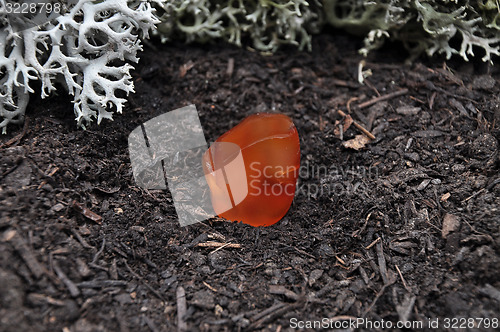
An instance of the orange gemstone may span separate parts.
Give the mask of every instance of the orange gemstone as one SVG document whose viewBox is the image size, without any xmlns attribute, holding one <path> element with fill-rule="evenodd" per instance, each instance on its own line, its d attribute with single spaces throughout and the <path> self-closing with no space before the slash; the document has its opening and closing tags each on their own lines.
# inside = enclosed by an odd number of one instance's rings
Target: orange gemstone
<svg viewBox="0 0 500 332">
<path fill-rule="evenodd" d="M 279 221 L 289 209 L 295 195 L 296 185 L 300 164 L 300 144 L 297 130 L 292 121 L 288 116 L 281 114 L 258 113 L 248 117 L 236 126 L 218 138 L 215 142 L 203 155 L 203 165 L 205 176 L 211 192 L 212 205 L 216 214 L 231 221 L 240 221 L 253 226 L 269 226 Z"/>
</svg>

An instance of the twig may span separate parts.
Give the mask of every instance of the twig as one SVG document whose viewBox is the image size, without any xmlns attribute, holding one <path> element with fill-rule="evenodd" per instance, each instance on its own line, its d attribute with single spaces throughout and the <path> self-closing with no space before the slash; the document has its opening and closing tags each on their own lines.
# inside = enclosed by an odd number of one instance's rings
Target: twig
<svg viewBox="0 0 500 332">
<path fill-rule="evenodd" d="M 351 103 L 359 99 L 360 98 L 354 97 L 353 97 L 349 99 L 346 104 L 347 110 L 350 114 L 351 112 L 351 106 L 350 108 Z"/>
<path fill-rule="evenodd" d="M 29 118 L 25 117 L 24 125 L 21 133 L 20 133 L 12 138 L 6 142 L 0 145 L 0 149 L 6 147 L 7 147 L 21 140 L 25 135 L 26 134 L 29 123 Z"/>
<path fill-rule="evenodd" d="M 381 238 L 379 236 L 377 239 L 372 242 L 367 246 L 364 248 L 367 250 L 369 249 L 379 242 Z"/>
<path fill-rule="evenodd" d="M 466 202 L 471 199 L 475 197 L 481 193 L 486 189 L 484 188 L 481 189 L 473 194 L 462 201 L 463 202 L 461 203 Z"/>
<path fill-rule="evenodd" d="M 228 243 L 214 242 L 206 242 L 202 243 L 199 243 L 195 246 L 200 247 L 218 248 L 222 247 L 233 248 L 241 248 L 241 245 L 239 244 Z"/>
<path fill-rule="evenodd" d="M 269 293 L 272 294 L 283 295 L 289 299 L 297 301 L 301 297 L 294 292 L 281 285 L 269 285 Z"/>
<path fill-rule="evenodd" d="M 208 288 L 214 292 L 218 292 L 218 290 L 207 283 L 208 282 L 203 281 L 202 283 Z"/>
<path fill-rule="evenodd" d="M 364 311 L 361 317 L 364 318 L 372 309 L 380 297 L 381 297 L 385 290 L 388 285 L 386 284 L 384 284 L 380 290 L 376 295 L 374 299 L 367 309 Z"/>
<path fill-rule="evenodd" d="M 167 301 L 166 300 L 162 294 L 161 294 L 151 286 L 145 282 L 143 278 L 134 271 L 130 267 L 125 259 L 122 260 L 122 261 L 128 270 L 134 277 L 143 282 L 143 285 L 155 295 L 160 299 L 163 301 Z"/>
<path fill-rule="evenodd" d="M 303 250 L 299 249 L 295 247 L 293 247 L 296 251 L 307 256 L 311 258 L 316 259 L 316 257 L 314 255 L 310 254 L 307 252 Z"/>
<path fill-rule="evenodd" d="M 98 224 L 102 224 L 102 216 L 99 215 L 89 209 L 82 204 L 78 202 L 74 199 L 70 206 L 85 217 L 97 223 Z"/>
<path fill-rule="evenodd" d="M 362 109 L 370 106 L 381 101 L 383 101 L 399 96 L 403 95 L 407 93 L 408 93 L 408 89 L 404 88 L 404 89 L 399 90 L 388 94 L 377 97 L 370 100 L 362 103 L 356 106 L 360 109 Z"/>
<path fill-rule="evenodd" d="M 344 315 L 341 315 L 337 316 L 330 318 L 329 319 L 330 322 L 343 321 L 355 321 L 359 318 L 352 316 Z"/>
<path fill-rule="evenodd" d="M 276 311 L 286 306 L 286 304 L 284 303 L 279 303 L 277 304 L 272 306 L 255 315 L 252 317 L 251 318 L 252 321 L 256 321 L 267 315 Z"/>
<path fill-rule="evenodd" d="M 182 286 L 178 286 L 176 291 L 177 309 L 177 329 L 179 332 L 186 331 L 188 330 L 187 324 L 184 319 L 184 317 L 187 311 L 187 307 L 184 288 Z"/>
<path fill-rule="evenodd" d="M 80 295 L 80 291 L 78 287 L 70 280 L 60 268 L 58 265 L 56 261 L 53 262 L 53 267 L 56 274 L 63 283 L 65 284 L 69 291 L 72 297 L 76 297 Z"/>
<path fill-rule="evenodd" d="M 364 282 L 367 286 L 370 284 L 370 280 L 366 272 L 362 266 L 359 266 L 358 270 L 359 270 L 361 276 Z"/>
<path fill-rule="evenodd" d="M 400 277 L 402 281 L 403 285 L 407 291 L 411 293 L 411 291 L 406 283 L 406 282 L 398 266 L 399 265 L 395 265 L 396 269 L 397 270 Z"/>
<path fill-rule="evenodd" d="M 97 261 L 102 253 L 103 253 L 105 247 L 106 241 L 104 237 L 103 238 L 101 247 L 98 251 L 94 256 L 94 257 L 91 263 L 93 264 L 97 263 Z"/>
<path fill-rule="evenodd" d="M 371 139 L 374 140 L 376 137 L 361 125 L 357 122 L 358 121 L 353 120 L 353 125 L 361 131 L 367 136 Z M 348 115 L 347 114 L 340 110 L 338 110 L 338 114 L 344 117 Z"/>
<path fill-rule="evenodd" d="M 96 248 L 88 244 L 78 232 L 76 229 L 72 228 L 71 227 L 71 231 L 73 234 L 82 245 L 85 248 L 90 249 L 94 249 Z"/>
<path fill-rule="evenodd" d="M 488 296 L 493 299 L 496 299 L 499 303 L 500 301 L 500 291 L 491 285 L 490 284 L 486 284 L 485 286 L 479 289 L 479 293 L 480 292 Z"/>
<path fill-rule="evenodd" d="M 123 287 L 127 285 L 127 282 L 123 280 L 93 280 L 89 281 L 84 281 L 77 284 L 78 287 L 83 288 L 91 288 L 96 289 L 110 287 L 119 287 L 123 286 Z"/>
<path fill-rule="evenodd" d="M 283 303 L 279 303 L 272 306 L 257 314 L 249 319 L 254 322 L 249 326 L 249 330 L 258 329 L 263 324 L 273 318 L 283 314 L 286 312 L 290 312 L 292 309 L 301 305 L 300 303 L 288 304 Z"/>
<path fill-rule="evenodd" d="M 228 242 L 230 243 L 227 243 L 210 252 L 210 254 L 214 253 L 230 245 L 232 243 Z"/>
<path fill-rule="evenodd" d="M 338 259 L 336 260 L 342 264 L 342 265 L 347 266 L 346 262 L 336 255 L 335 258 Z"/>
</svg>

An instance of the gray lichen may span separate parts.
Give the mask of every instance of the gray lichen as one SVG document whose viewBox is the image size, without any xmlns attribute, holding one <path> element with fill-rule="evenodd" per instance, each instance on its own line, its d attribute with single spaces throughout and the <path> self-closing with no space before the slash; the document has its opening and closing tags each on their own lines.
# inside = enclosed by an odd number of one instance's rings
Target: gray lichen
<svg viewBox="0 0 500 332">
<path fill-rule="evenodd" d="M 500 56 L 500 29 L 498 25 L 500 14 L 500 1 L 494 0 L 462 1 L 458 0 L 323 0 L 326 17 L 329 23 L 337 27 L 344 28 L 350 32 L 365 35 L 365 46 L 360 52 L 365 54 L 383 44 L 384 39 L 398 40 L 402 42 L 410 52 L 410 59 L 414 59 L 424 52 L 431 56 L 436 53 L 444 53 L 448 59 L 454 54 L 461 56 L 464 60 L 468 60 L 470 56 L 474 56 L 474 49 L 483 50 L 482 60 L 492 62 L 492 55 Z M 458 47 L 454 46 L 452 40 L 458 40 Z"/>
<path fill-rule="evenodd" d="M 448 58 L 457 55 L 468 61 L 478 51 L 483 61 L 493 62 L 493 58 L 500 55 L 500 0 L 223 0 L 38 0 L 46 2 L 66 4 L 66 11 L 59 16 L 53 16 L 39 22 L 39 17 L 11 16 L 6 9 L 7 0 L 0 0 L 0 128 L 4 134 L 8 123 L 22 123 L 30 94 L 35 92 L 30 83 L 34 80 L 41 81 L 41 95 L 44 99 L 56 90 L 56 82 L 60 82 L 74 98 L 73 109 L 78 124 L 83 127 L 96 117 L 98 123 L 105 118 L 111 119 L 114 112 L 121 113 L 127 95 L 133 91 L 129 62 L 138 62 L 137 53 L 141 49 L 140 38 L 147 38 L 149 31 L 156 31 L 163 41 L 175 39 L 202 42 L 219 39 L 241 46 L 248 40 L 255 50 L 273 52 L 285 44 L 294 45 L 301 49 L 311 50 L 312 34 L 319 32 L 325 20 L 334 26 L 365 37 L 365 46 L 359 51 L 365 55 L 382 45 L 387 40 L 401 41 L 409 51 L 411 61 L 424 53 L 430 55 L 442 53 Z"/>
<path fill-rule="evenodd" d="M 311 34 L 319 32 L 323 16 L 320 3 L 315 0 L 297 0 L 293 1 L 285 0 L 252 0 L 248 1 L 238 0 L 174 0 L 165 2 L 162 7 L 164 12 L 160 19 L 162 23 L 158 25 L 158 32 L 164 41 L 176 38 L 182 38 L 189 42 L 195 41 L 204 42 L 214 39 L 223 39 L 230 43 L 241 46 L 243 37 L 248 37 L 255 49 L 262 51 L 276 51 L 280 45 L 285 44 L 295 45 L 302 49 L 311 50 Z"/>
<path fill-rule="evenodd" d="M 44 99 L 56 90 L 56 82 L 61 83 L 74 98 L 73 108 L 77 123 L 82 127 L 96 117 L 99 123 L 103 118 L 111 119 L 114 111 L 120 113 L 126 100 L 120 93 L 127 95 L 134 90 L 130 74 L 131 65 L 125 61 L 138 62 L 137 53 L 141 48 L 139 37 L 146 37 L 157 21 L 150 1 L 130 0 L 108 0 L 104 1 L 78 0 L 67 1 L 67 11 L 43 24 L 27 28 L 19 31 L 11 22 L 5 0 L 0 0 L 0 127 L 4 134 L 9 123 L 19 123 L 23 121 L 30 94 L 35 92 L 30 83 L 34 80 L 41 81 L 41 95 Z M 16 20 L 30 20 L 28 16 L 18 15 Z"/>
</svg>

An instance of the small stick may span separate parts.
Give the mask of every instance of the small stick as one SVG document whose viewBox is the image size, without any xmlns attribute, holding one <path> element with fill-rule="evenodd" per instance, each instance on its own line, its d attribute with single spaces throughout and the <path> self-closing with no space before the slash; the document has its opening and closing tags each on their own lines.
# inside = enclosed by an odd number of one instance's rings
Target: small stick
<svg viewBox="0 0 500 332">
<path fill-rule="evenodd" d="M 53 265 L 54 270 L 56 274 L 63 283 L 65 284 L 69 291 L 72 297 L 76 297 L 80 295 L 80 291 L 78 287 L 72 282 L 60 268 L 57 263 L 58 262 L 54 262 Z"/>
<path fill-rule="evenodd" d="M 214 242 L 206 242 L 204 243 L 199 243 L 195 246 L 202 247 L 211 247 L 218 248 L 222 247 L 233 248 L 241 248 L 241 245 L 239 244 L 228 243 Z"/>
<path fill-rule="evenodd" d="M 230 245 L 232 243 L 228 242 L 230 243 L 227 243 L 219 247 L 211 252 L 209 253 L 211 254 L 216 252 Z"/>
<path fill-rule="evenodd" d="M 180 332 L 189 330 L 188 329 L 187 324 L 185 320 L 184 321 L 184 317 L 187 311 L 186 297 L 184 288 L 181 286 L 179 286 L 176 291 L 177 309 L 177 330 Z"/>
<path fill-rule="evenodd" d="M 344 260 L 343 260 L 337 256 L 334 257 L 343 265 L 346 266 L 347 265 Z"/>
<path fill-rule="evenodd" d="M 484 188 L 481 189 L 473 194 L 462 201 L 463 202 L 461 203 L 466 202 L 471 199 L 475 197 L 481 193 L 486 189 Z"/>
<path fill-rule="evenodd" d="M 383 294 L 385 290 L 388 285 L 386 284 L 384 284 L 380 290 L 376 295 L 373 301 L 363 313 L 361 317 L 363 318 L 371 311 L 378 300 Z"/>
<path fill-rule="evenodd" d="M 100 248 L 96 253 L 93 258 L 92 262 L 90 263 L 96 263 L 100 256 L 103 252 L 105 248 L 106 241 L 105 237 L 103 237 L 102 244 Z"/>
<path fill-rule="evenodd" d="M 408 93 L 408 89 L 404 88 L 404 89 L 399 90 L 388 94 L 377 97 L 365 102 L 358 105 L 356 106 L 360 109 L 362 109 L 370 106 L 378 102 L 387 100 Z"/>
<path fill-rule="evenodd" d="M 293 300 L 298 301 L 300 297 L 299 295 L 283 286 L 279 285 L 269 285 L 269 292 L 270 294 L 274 294 L 283 295 L 289 299 Z"/>
<path fill-rule="evenodd" d="M 251 321 L 257 321 L 270 314 L 271 314 L 276 311 L 283 308 L 283 307 L 287 307 L 285 303 L 279 303 L 277 304 L 272 306 L 266 309 L 255 315 L 250 318 Z"/>
<path fill-rule="evenodd" d="M 72 228 L 71 227 L 71 231 L 77 239 L 82 245 L 85 248 L 90 249 L 94 249 L 96 248 L 88 244 L 78 232 L 76 229 Z"/>
<path fill-rule="evenodd" d="M 208 288 L 214 292 L 218 292 L 216 288 L 213 287 L 204 281 L 202 283 Z"/>
<path fill-rule="evenodd" d="M 305 255 L 314 259 L 316 259 L 316 257 L 314 255 L 310 254 L 307 252 L 303 250 L 299 249 L 295 247 L 293 247 L 296 251 L 300 253 Z"/>
<path fill-rule="evenodd" d="M 400 277 L 402 281 L 403 285 L 407 291 L 411 293 L 411 292 L 399 268 L 398 265 L 395 265 L 396 269 L 397 270 Z"/>
<path fill-rule="evenodd" d="M 358 121 L 353 120 L 353 125 L 357 128 L 372 140 L 374 140 L 376 137 L 361 125 L 357 122 Z M 347 114 L 340 110 L 338 110 L 338 114 L 339 114 L 344 117 L 348 115 Z"/>
<path fill-rule="evenodd" d="M 27 129 L 29 125 L 29 118 L 25 117 L 24 125 L 21 133 L 20 133 L 9 140 L 7 142 L 0 144 L 0 149 L 2 148 L 7 147 L 15 143 L 20 141 L 25 135 L 27 131 Z"/>
<path fill-rule="evenodd" d="M 372 242 L 367 246 L 364 248 L 367 250 L 369 249 L 381 240 L 381 239 L 379 236 L 377 239 Z"/>
<path fill-rule="evenodd" d="M 144 278 L 137 274 L 128 264 L 125 258 L 122 261 L 127 269 L 132 275 L 134 277 L 139 280 L 143 282 L 143 285 L 161 300 L 166 301 L 166 300 L 162 294 L 161 294 L 151 286 L 147 283 L 144 280 Z"/>
<path fill-rule="evenodd" d="M 354 97 L 352 98 L 350 98 L 347 102 L 346 106 L 349 113 L 351 113 L 351 111 L 350 104 L 355 101 L 359 99 L 360 98 Z"/>
</svg>

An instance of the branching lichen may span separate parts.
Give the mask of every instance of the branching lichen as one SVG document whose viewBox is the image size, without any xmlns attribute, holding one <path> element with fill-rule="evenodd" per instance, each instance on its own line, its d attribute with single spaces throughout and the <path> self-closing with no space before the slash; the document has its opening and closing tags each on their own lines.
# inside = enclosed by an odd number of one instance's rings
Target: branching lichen
<svg viewBox="0 0 500 332">
<path fill-rule="evenodd" d="M 187 42 L 197 41 L 202 43 L 212 39 L 222 39 L 241 47 L 243 37 L 246 36 L 250 38 L 254 48 L 261 51 L 276 51 L 279 46 L 283 44 L 295 45 L 302 49 L 311 49 L 311 34 L 319 32 L 322 20 L 322 13 L 320 3 L 316 0 L 294 0 L 253 0 L 249 1 L 239 0 L 175 0 L 165 2 L 163 6 L 164 13 L 160 18 L 162 22 L 158 27 L 158 32 L 164 42 L 182 35 Z"/>
<path fill-rule="evenodd" d="M 121 112 L 125 101 L 124 97 L 134 90 L 130 74 L 131 65 L 125 61 L 138 62 L 137 53 L 141 48 L 139 37 L 146 37 L 157 21 L 150 1 L 130 0 L 110 0 L 102 1 L 80 0 L 67 1 L 67 12 L 42 25 L 15 32 L 5 11 L 5 0 L 0 0 L 0 127 L 5 134 L 7 124 L 22 122 L 30 94 L 34 92 L 29 82 L 40 79 L 42 99 L 46 97 L 56 90 L 56 82 L 60 82 L 74 98 L 74 110 L 78 124 L 83 127 L 95 117 L 99 122 L 104 118 L 111 119 L 113 112 Z M 19 16 L 18 19 L 30 19 Z"/>
<path fill-rule="evenodd" d="M 401 41 L 409 51 L 411 61 L 423 53 L 430 55 L 442 53 L 448 58 L 456 54 L 467 60 L 478 50 L 483 61 L 490 61 L 500 54 L 500 0 L 223 0 L 37 0 L 52 3 L 65 3 L 66 11 L 59 16 L 41 17 L 13 16 L 6 11 L 7 0 L 0 0 L 0 128 L 4 133 L 9 123 L 19 123 L 23 121 L 30 94 L 36 92 L 30 85 L 33 80 L 41 81 L 41 95 L 44 99 L 57 89 L 57 83 L 61 83 L 74 98 L 73 108 L 78 124 L 83 127 L 96 118 L 99 124 L 103 118 L 111 119 L 115 112 L 121 113 L 128 94 L 133 91 L 129 62 L 138 62 L 137 53 L 141 48 L 140 38 L 146 38 L 158 23 L 158 33 L 162 40 L 183 39 L 188 42 L 218 39 L 240 46 L 248 39 L 253 47 L 260 51 L 274 52 L 283 44 L 295 45 L 300 49 L 311 49 L 311 35 L 319 31 L 325 18 L 332 25 L 365 37 L 365 45 L 360 51 L 363 55 L 381 46 L 387 39 Z"/>
<path fill-rule="evenodd" d="M 498 23 L 500 15 L 500 0 L 480 0 L 476 1 L 458 0 L 323 0 L 327 20 L 334 26 L 344 28 L 349 32 L 365 35 L 365 46 L 360 52 L 364 54 L 382 45 L 384 39 L 401 40 L 410 52 L 410 60 L 414 59 L 424 52 L 431 56 L 436 53 L 444 53 L 448 59 L 455 53 L 467 61 L 469 56 L 474 56 L 474 49 L 481 50 L 484 54 L 481 60 L 492 62 L 492 55 L 500 55 L 500 35 Z M 452 39 L 458 41 L 458 46 L 454 45 Z"/>
</svg>

